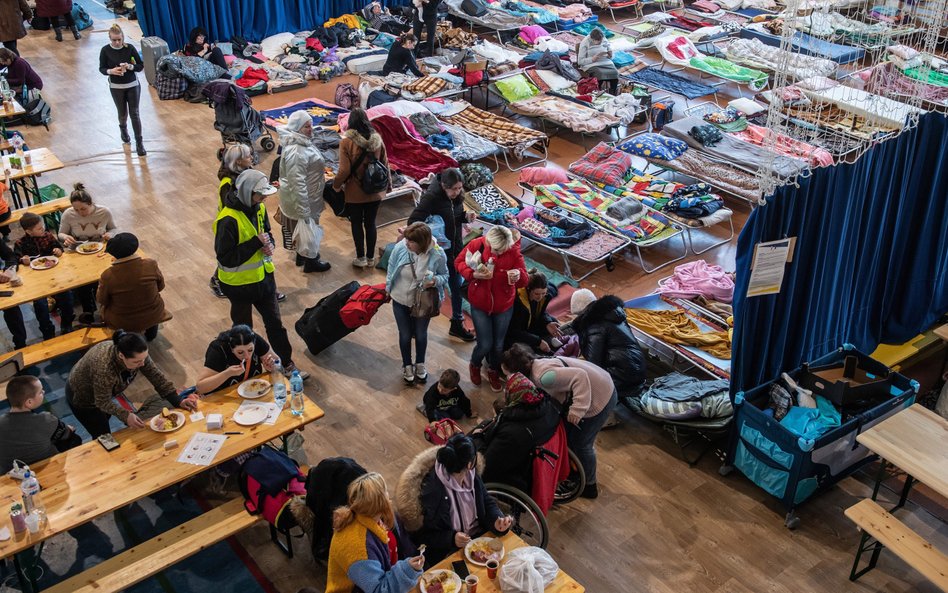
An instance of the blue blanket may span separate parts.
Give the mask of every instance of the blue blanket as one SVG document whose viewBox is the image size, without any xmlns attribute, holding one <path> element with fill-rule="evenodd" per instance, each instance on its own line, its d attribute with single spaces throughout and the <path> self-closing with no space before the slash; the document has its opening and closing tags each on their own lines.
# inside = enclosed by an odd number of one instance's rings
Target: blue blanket
<svg viewBox="0 0 948 593">
<path fill-rule="evenodd" d="M 696 82 L 691 79 L 653 67 L 648 67 L 628 75 L 623 75 L 628 79 L 643 85 L 650 86 L 682 95 L 689 99 L 693 99 L 713 94 L 716 90 L 715 87 Z"/>
</svg>

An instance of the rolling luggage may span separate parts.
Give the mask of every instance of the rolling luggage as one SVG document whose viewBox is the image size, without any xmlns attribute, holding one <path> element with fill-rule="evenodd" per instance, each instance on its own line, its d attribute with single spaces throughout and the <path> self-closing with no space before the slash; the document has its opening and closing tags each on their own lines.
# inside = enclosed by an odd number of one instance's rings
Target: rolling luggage
<svg viewBox="0 0 948 593">
<path fill-rule="evenodd" d="M 319 300 L 314 306 L 306 309 L 295 325 L 296 331 L 306 344 L 310 352 L 315 355 L 355 330 L 345 326 L 340 316 L 340 310 L 360 286 L 360 282 L 352 281 Z"/>
<path fill-rule="evenodd" d="M 158 37 L 151 36 L 149 37 L 144 37 L 141 42 L 141 52 L 146 80 L 150 85 L 155 86 L 156 78 L 156 66 L 159 59 L 164 56 L 170 54 L 167 42 Z"/>
<path fill-rule="evenodd" d="M 855 350 L 848 343 L 838 350 L 787 373 L 797 384 L 823 399 L 822 410 L 835 409 L 836 423 L 824 431 L 800 435 L 799 424 L 787 422 L 791 415 L 778 422 L 769 404 L 772 382 L 733 395 L 735 427 L 726 465 L 720 469 L 723 475 L 735 467 L 762 489 L 780 500 L 786 511 L 785 525 L 793 530 L 800 523 L 794 512 L 797 506 L 843 479 L 876 458 L 867 448 L 856 441 L 857 434 L 914 403 L 918 383 L 890 370 L 883 364 Z"/>
</svg>

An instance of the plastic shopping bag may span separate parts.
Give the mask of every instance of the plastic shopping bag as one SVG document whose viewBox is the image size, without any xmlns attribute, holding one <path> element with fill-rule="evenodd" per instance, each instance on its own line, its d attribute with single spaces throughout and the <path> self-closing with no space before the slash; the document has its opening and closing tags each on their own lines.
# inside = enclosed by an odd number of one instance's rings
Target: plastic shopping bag
<svg viewBox="0 0 948 593">
<path fill-rule="evenodd" d="M 508 552 L 506 559 L 499 571 L 498 578 L 502 593 L 542 593 L 547 586 L 552 583 L 559 571 L 557 564 L 545 550 L 537 547 L 523 547 Z"/>
<path fill-rule="evenodd" d="M 314 258 L 318 255 L 323 234 L 323 230 L 321 226 L 317 225 L 312 218 L 298 220 L 293 233 L 293 240 L 297 253 L 304 258 Z"/>
</svg>

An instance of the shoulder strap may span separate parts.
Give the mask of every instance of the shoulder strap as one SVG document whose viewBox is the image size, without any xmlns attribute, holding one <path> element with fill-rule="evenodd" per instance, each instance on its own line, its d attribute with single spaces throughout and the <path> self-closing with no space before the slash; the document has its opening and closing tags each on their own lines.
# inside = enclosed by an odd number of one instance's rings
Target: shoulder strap
<svg viewBox="0 0 948 593">
<path fill-rule="evenodd" d="M 356 172 L 363 162 L 368 152 L 363 148 L 361 154 L 351 167 L 347 181 L 352 177 L 355 172 Z"/>
</svg>

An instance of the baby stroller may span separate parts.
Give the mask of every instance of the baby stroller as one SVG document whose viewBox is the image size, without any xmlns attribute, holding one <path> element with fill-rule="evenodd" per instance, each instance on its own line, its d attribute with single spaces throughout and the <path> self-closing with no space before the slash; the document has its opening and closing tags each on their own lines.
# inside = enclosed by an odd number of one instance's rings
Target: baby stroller
<svg viewBox="0 0 948 593">
<path fill-rule="evenodd" d="M 247 144 L 253 148 L 259 138 L 260 149 L 266 152 L 272 151 L 276 146 L 270 131 L 265 127 L 259 112 L 252 107 L 251 100 L 244 90 L 227 80 L 217 80 L 206 84 L 201 93 L 208 99 L 209 105 L 215 109 L 215 119 L 214 128 L 221 133 L 223 147 L 218 150 L 217 157 L 222 160 L 224 150 L 229 145 L 235 143 Z M 258 162 L 255 154 L 254 162 Z"/>
</svg>

